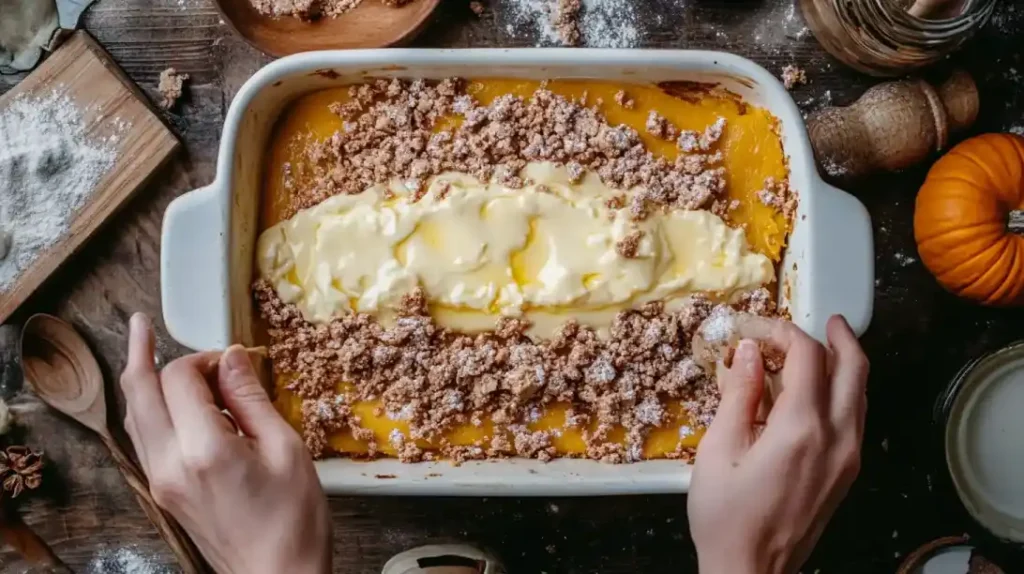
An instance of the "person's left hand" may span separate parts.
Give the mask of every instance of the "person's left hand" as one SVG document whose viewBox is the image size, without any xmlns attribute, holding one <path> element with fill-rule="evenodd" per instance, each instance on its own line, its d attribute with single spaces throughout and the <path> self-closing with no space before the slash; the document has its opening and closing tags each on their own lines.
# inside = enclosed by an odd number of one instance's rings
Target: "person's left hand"
<svg viewBox="0 0 1024 574">
<path fill-rule="evenodd" d="M 202 553 L 218 573 L 327 573 L 331 571 L 330 521 L 327 503 L 310 456 L 299 436 L 276 411 L 257 378 L 245 349 L 236 345 L 223 352 L 198 353 L 175 360 L 158 373 L 154 365 L 154 338 L 148 317 L 138 313 L 131 318 L 128 364 L 120 380 L 127 404 L 125 425 L 149 482 L 154 499 L 176 519 L 191 536 Z M 239 434 L 214 400 L 217 395 L 243 434 Z"/>
</svg>

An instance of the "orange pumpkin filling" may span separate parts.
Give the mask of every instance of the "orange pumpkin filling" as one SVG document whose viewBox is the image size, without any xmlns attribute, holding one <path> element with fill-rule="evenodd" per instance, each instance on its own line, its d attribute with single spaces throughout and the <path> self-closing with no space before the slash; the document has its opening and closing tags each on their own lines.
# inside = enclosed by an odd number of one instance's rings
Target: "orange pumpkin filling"
<svg viewBox="0 0 1024 574">
<path fill-rule="evenodd" d="M 684 93 L 659 87 L 591 81 L 554 81 L 544 86 L 554 94 L 594 104 L 610 126 L 624 125 L 635 130 L 641 142 L 654 156 L 671 162 L 681 155 L 679 143 L 649 130 L 653 111 L 678 131 L 700 134 L 723 118 L 725 127 L 713 150 L 722 153 L 716 165 L 724 169 L 724 193 L 719 214 L 729 227 L 742 230 L 746 249 L 778 265 L 790 228 L 790 220 L 772 201 L 766 200 L 766 182 L 777 181 L 784 187 L 789 174 L 775 119 L 767 111 L 745 104 L 731 94 L 696 91 Z M 309 143 L 329 141 L 334 134 L 350 129 L 340 107 L 353 102 L 353 93 L 347 87 L 314 92 L 295 101 L 282 114 L 272 136 L 267 157 L 267 175 L 262 197 L 260 233 L 322 207 L 323 201 L 296 205 L 296 190 L 316 186 L 322 157 L 310 155 Z M 496 434 L 510 431 L 490 420 L 465 421 L 433 437 L 417 437 L 409 422 L 391 412 L 381 400 L 345 400 L 347 417 L 366 431 L 353 433 L 352 428 L 333 428 L 325 435 L 324 454 L 336 453 L 350 455 L 380 454 L 398 456 L 405 441 L 395 442 L 396 435 L 426 451 L 445 445 L 472 447 L 492 442 Z M 703 431 L 700 422 L 694 419 L 685 399 L 664 397 L 656 423 L 643 434 L 640 458 L 662 458 L 696 446 Z M 588 453 L 588 436 L 599 428 L 595 419 L 578 426 L 567 425 L 567 415 L 579 414 L 580 406 L 552 399 L 539 407 L 521 424 L 530 432 L 547 431 L 547 452 L 559 456 L 580 456 Z M 514 95 L 528 100 L 542 85 L 535 81 L 488 79 L 469 82 L 464 90 L 482 107 L 503 96 Z M 304 430 L 304 409 L 309 416 L 310 406 L 289 387 L 296 375 L 276 367 L 276 407 L 297 430 Z M 501 314 L 495 305 L 481 311 L 435 304 L 426 297 L 431 316 L 474 314 L 495 322 Z M 628 440 L 626 429 L 619 427 L 604 430 L 603 441 L 621 444 Z M 280 279 L 277 296 L 288 286 L 302 283 L 298 272 L 291 270 Z M 436 122 L 435 131 L 456 128 L 465 120 L 449 115 Z M 339 379 L 333 384 L 340 397 L 353 397 L 354 385 Z M 384 191 L 389 198 L 369 209 L 384 209 L 407 200 Z M 363 301 L 361 292 L 337 305 L 358 310 Z M 555 314 L 559 321 L 574 317 L 571 304 Z M 714 302 L 731 298 L 725 293 L 706 293 Z M 438 190 L 430 186 L 423 201 L 444 201 L 432 196 Z M 343 292 L 343 281 L 336 279 L 332 286 Z M 335 210 L 329 215 L 336 218 L 348 215 Z M 322 227 L 313 236 L 323 241 Z M 409 204 L 402 213 L 420 209 Z M 515 261 L 509 263 L 512 274 L 517 273 Z M 629 303 L 612 310 L 629 309 Z M 775 289 L 770 280 L 764 287 Z M 274 291 L 264 286 L 263 294 Z"/>
</svg>

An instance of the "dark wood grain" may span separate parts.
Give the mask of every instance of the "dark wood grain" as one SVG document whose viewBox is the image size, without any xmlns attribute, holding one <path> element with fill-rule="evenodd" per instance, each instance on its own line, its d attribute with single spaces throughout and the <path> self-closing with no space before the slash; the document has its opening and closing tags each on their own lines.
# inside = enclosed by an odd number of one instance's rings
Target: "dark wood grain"
<svg viewBox="0 0 1024 574">
<path fill-rule="evenodd" d="M 970 358 L 1022 337 L 1023 311 L 983 309 L 943 293 L 919 262 L 901 256 L 916 257 L 911 224 L 914 196 L 928 169 L 925 165 L 846 186 L 867 204 L 874 220 L 878 282 L 874 325 L 863 340 L 872 362 L 869 417 L 862 474 L 803 571 L 858 574 L 895 571 L 900 557 L 932 538 L 977 531 L 952 492 L 943 461 L 938 429 L 931 418 L 933 400 L 957 369 Z M 229 33 L 208 0 L 102 0 L 89 11 L 84 23 L 134 80 L 152 95 L 160 71 L 170 65 L 193 76 L 185 103 L 169 120 L 186 144 L 183 152 L 20 310 L 16 322 L 37 311 L 54 312 L 75 324 L 89 339 L 111 381 L 123 367 L 127 317 L 134 311 L 146 311 L 159 320 L 159 234 L 161 215 L 171 198 L 212 180 L 224 110 L 243 81 L 269 60 Z M 428 542 L 467 540 L 495 549 L 516 573 L 696 573 L 695 553 L 687 530 L 684 496 L 641 496 L 604 499 L 541 499 L 333 498 L 335 572 L 350 574 L 376 574 L 389 555 Z M 92 436 L 22 396 L 31 444 L 45 449 L 54 469 L 43 496 L 23 508 L 24 519 L 78 572 L 119 572 L 112 551 L 126 547 L 159 568 L 173 571 L 173 558 L 133 499 L 105 448 Z M 788 0 L 635 0 L 648 26 L 644 47 L 722 49 L 748 57 L 777 74 L 786 63 L 806 68 L 811 83 L 794 90 L 793 97 L 806 112 L 828 103 L 848 104 L 877 81 L 844 68 L 823 51 L 797 20 L 778 25 L 789 7 Z M 1015 16 L 1001 18 L 949 63 L 973 72 L 981 89 L 982 113 L 972 133 L 1004 130 L 1024 123 L 1024 12 L 1017 7 Z M 473 15 L 466 0 L 446 0 L 415 46 L 531 46 L 538 40 L 534 31 L 513 25 L 513 0 L 491 0 L 482 19 Z M 166 360 L 184 352 L 160 328 L 158 354 Z M 1 550 L 0 572 L 21 572 L 27 568 L 10 551 Z M 0 77 L 0 93 L 18 78 Z M 1009 558 L 1024 565 L 1019 551 Z"/>
</svg>

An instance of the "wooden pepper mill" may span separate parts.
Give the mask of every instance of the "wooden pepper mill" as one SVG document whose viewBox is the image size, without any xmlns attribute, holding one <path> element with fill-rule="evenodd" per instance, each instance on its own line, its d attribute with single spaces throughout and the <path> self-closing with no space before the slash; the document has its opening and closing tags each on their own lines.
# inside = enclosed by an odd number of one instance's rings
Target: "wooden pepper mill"
<svg viewBox="0 0 1024 574">
<path fill-rule="evenodd" d="M 973 124 L 979 111 L 979 97 L 976 85 L 970 75 L 963 71 L 955 71 L 943 85 L 934 87 L 922 80 L 907 80 L 883 83 L 872 87 L 854 103 L 848 106 L 824 108 L 812 114 L 806 122 L 820 172 L 835 178 L 857 178 L 874 172 L 898 170 L 914 165 L 946 147 L 951 134 L 964 130 Z"/>
</svg>

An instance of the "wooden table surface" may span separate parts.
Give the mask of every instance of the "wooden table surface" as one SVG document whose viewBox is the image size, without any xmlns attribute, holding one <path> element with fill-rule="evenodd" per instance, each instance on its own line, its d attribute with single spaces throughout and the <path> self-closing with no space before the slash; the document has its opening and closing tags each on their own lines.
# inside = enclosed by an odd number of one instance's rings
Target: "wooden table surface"
<svg viewBox="0 0 1024 574">
<path fill-rule="evenodd" d="M 916 259 L 912 230 L 913 201 L 927 165 L 846 186 L 868 205 L 874 224 L 877 258 L 876 319 L 863 341 L 872 362 L 863 472 L 803 572 L 893 573 L 902 555 L 934 538 L 975 529 L 951 491 L 931 413 L 934 399 L 958 368 L 970 358 L 1024 336 L 1022 311 L 983 309 L 943 293 Z M 269 59 L 244 44 L 221 22 L 211 0 L 100 0 L 89 11 L 83 23 L 140 86 L 154 95 L 159 72 L 170 65 L 192 76 L 183 108 L 166 118 L 185 142 L 185 150 L 13 317 L 16 324 L 35 311 L 53 311 L 78 326 L 93 346 L 112 382 L 124 365 L 128 316 L 142 310 L 159 319 L 159 236 L 162 213 L 173 197 L 212 181 L 223 115 L 240 85 Z M 429 542 L 467 540 L 495 549 L 514 573 L 627 573 L 696 572 L 694 548 L 688 536 L 684 496 L 642 496 L 605 499 L 539 499 L 333 498 L 335 572 L 375 574 L 387 558 L 402 549 Z M 174 572 L 173 558 L 138 507 L 108 455 L 91 436 L 23 396 L 31 444 L 44 448 L 53 468 L 45 495 L 22 507 L 23 516 L 77 572 Z M 726 50 L 751 58 L 776 73 L 788 63 L 804 67 L 811 82 L 792 95 L 806 112 L 828 102 L 847 104 L 877 80 L 852 72 L 825 54 L 792 11 L 791 0 L 636 0 L 646 29 L 643 46 Z M 953 62 L 971 70 L 981 87 L 983 108 L 974 132 L 1024 128 L 1024 7 L 1004 2 L 992 23 Z M 512 8 L 522 0 L 492 0 L 482 19 L 471 14 L 468 0 L 446 0 L 415 46 L 533 46 L 537 32 L 517 24 Z M 23 572 L 28 568 L 7 550 L 0 550 L 0 572 Z M 185 352 L 161 330 L 158 354 L 168 359 Z M 0 93 L 20 79 L 0 76 Z M 1024 554 L 1007 548 L 1019 567 Z"/>
</svg>

